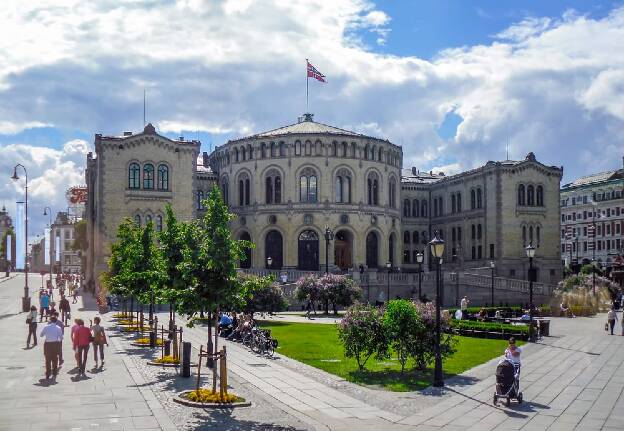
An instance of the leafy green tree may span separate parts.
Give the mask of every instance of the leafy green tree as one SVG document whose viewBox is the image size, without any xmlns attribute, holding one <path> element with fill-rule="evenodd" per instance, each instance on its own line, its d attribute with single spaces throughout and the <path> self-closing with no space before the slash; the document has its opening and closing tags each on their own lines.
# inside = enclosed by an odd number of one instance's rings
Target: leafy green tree
<svg viewBox="0 0 624 431">
<path fill-rule="evenodd" d="M 389 301 L 383 319 L 383 325 L 386 333 L 390 340 L 390 344 L 393 350 L 397 354 L 397 359 L 401 366 L 401 373 L 403 373 L 405 368 L 406 362 L 417 348 L 417 344 L 421 342 L 422 335 L 425 330 L 424 324 L 420 318 L 413 303 L 407 300 L 398 299 Z"/>
<path fill-rule="evenodd" d="M 275 282 L 275 277 L 272 275 L 262 277 L 249 274 L 239 274 L 240 282 L 243 288 L 242 291 L 246 299 L 244 308 L 246 312 L 252 313 L 257 312 L 267 312 L 272 313 L 276 311 L 281 311 L 285 309 L 287 305 L 282 290 Z"/>
<path fill-rule="evenodd" d="M 388 353 L 388 338 L 383 326 L 383 313 L 381 309 L 368 305 L 356 304 L 347 309 L 345 315 L 338 326 L 338 336 L 344 347 L 346 357 L 355 359 L 358 365 L 359 370 L 363 371 L 366 363 L 373 354 L 380 359 L 387 357 Z"/>
<path fill-rule="evenodd" d="M 140 252 L 141 229 L 135 222 L 128 218 L 123 220 L 118 227 L 117 239 L 111 246 L 111 254 L 108 263 L 109 270 L 100 280 L 110 293 L 125 297 L 129 297 L 131 302 L 130 309 L 132 314 L 134 311 L 134 302 L 135 290 L 134 273 L 139 264 Z"/>
</svg>

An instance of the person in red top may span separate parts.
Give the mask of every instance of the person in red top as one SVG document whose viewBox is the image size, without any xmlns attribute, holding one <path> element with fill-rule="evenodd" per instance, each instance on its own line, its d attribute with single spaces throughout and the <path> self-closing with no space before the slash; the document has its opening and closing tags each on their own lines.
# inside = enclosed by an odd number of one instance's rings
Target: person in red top
<svg viewBox="0 0 624 431">
<path fill-rule="evenodd" d="M 86 367 L 86 363 L 89 349 L 91 341 L 91 332 L 89 328 L 84 326 L 84 321 L 81 319 L 77 319 L 78 327 L 73 334 L 73 340 L 74 348 L 77 352 L 79 365 L 79 375 L 86 377 L 85 371 Z"/>
</svg>

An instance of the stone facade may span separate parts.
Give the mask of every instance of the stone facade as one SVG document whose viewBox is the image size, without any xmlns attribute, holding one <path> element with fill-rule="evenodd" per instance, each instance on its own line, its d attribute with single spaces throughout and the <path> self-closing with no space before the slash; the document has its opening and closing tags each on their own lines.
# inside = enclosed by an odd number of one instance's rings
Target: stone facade
<svg viewBox="0 0 624 431">
<path fill-rule="evenodd" d="M 151 124 L 139 136 L 128 133 L 121 137 L 95 136 L 96 157 L 89 153 L 86 176 L 88 188 L 87 214 L 90 249 L 87 258 L 87 279 L 95 283 L 98 273 L 106 268 L 106 259 L 118 225 L 124 217 L 155 221 L 158 230 L 165 203 L 171 203 L 182 221 L 203 215 L 203 200 L 214 183 L 218 185 L 236 218 L 231 226 L 235 238 L 251 240 L 256 246 L 240 264 L 244 268 L 283 270 L 322 270 L 327 262 L 330 270 L 373 272 L 388 265 L 403 272 L 416 272 L 415 254 L 421 250 L 425 256 L 424 271 L 429 267 L 429 251 L 424 247 L 438 229 L 447 243 L 444 265 L 448 270 L 489 267 L 494 260 L 497 275 L 514 278 L 526 278 L 528 261 L 523 248 L 531 242 L 538 248 L 534 264 L 541 270 L 537 280 L 547 283 L 558 281 L 562 275 L 557 238 L 559 234 L 559 185 L 562 169 L 540 164 L 532 153 L 523 161 L 489 162 L 482 167 L 453 176 L 401 169 L 403 156 L 401 147 L 385 140 L 348 131 L 313 121 L 312 114 L 307 114 L 295 124 L 228 142 L 203 155 L 197 164 L 200 142 L 174 141 L 156 134 Z M 159 191 L 158 167 L 162 164 L 168 167 L 168 189 Z M 532 204 L 517 202 L 519 184 L 532 190 Z M 144 188 L 146 163 L 154 166 L 153 186 Z M 131 163 L 136 163 L 138 171 L 132 171 Z M 131 184 L 138 177 L 140 184 Z"/>
<path fill-rule="evenodd" d="M 560 247 L 561 259 L 567 263 L 589 264 L 594 260 L 598 265 L 610 268 L 615 255 L 624 253 L 624 167 L 618 170 L 599 173 L 583 177 L 561 187 L 561 220 Z"/>
</svg>

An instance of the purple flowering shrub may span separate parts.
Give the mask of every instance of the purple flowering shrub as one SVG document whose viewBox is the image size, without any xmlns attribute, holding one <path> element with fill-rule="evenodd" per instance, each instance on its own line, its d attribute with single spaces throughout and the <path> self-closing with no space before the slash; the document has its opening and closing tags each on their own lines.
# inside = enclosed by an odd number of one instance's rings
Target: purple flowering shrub
<svg viewBox="0 0 624 431">
<path fill-rule="evenodd" d="M 296 289 L 295 294 L 298 300 L 303 301 L 320 301 L 324 303 L 325 307 L 325 313 L 328 313 L 330 302 L 332 305 L 334 314 L 337 314 L 337 307 L 341 306 L 346 307 L 351 305 L 361 296 L 361 289 L 354 284 L 353 280 L 343 275 L 331 274 L 326 274 L 320 277 L 313 274 L 308 274 L 301 277 L 296 283 Z"/>
<path fill-rule="evenodd" d="M 344 347 L 346 357 L 351 358 L 355 358 L 360 371 L 364 370 L 366 363 L 370 357 L 374 355 L 379 359 L 386 357 L 388 350 L 388 341 L 382 324 L 383 311 L 370 305 L 356 304 L 349 308 L 338 326 L 338 335 Z"/>
</svg>

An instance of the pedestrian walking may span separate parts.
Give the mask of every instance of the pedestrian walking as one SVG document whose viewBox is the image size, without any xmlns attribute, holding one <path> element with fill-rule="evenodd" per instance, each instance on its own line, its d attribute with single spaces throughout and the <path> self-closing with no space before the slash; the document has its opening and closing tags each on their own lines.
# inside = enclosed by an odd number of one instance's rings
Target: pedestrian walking
<svg viewBox="0 0 624 431">
<path fill-rule="evenodd" d="M 37 328 L 37 316 L 38 314 L 36 306 L 32 305 L 26 319 L 27 326 L 28 324 L 29 331 L 27 339 L 27 347 L 28 349 L 30 346 L 31 335 L 34 339 L 33 347 L 37 345 L 37 336 L 36 332 Z"/>
<path fill-rule="evenodd" d="M 59 304 L 59 309 L 61 313 L 61 319 L 64 325 L 67 325 L 67 322 L 69 319 L 70 312 L 71 308 L 68 299 L 64 296 L 66 295 L 62 295 Z"/>
<path fill-rule="evenodd" d="M 77 302 L 77 297 L 78 293 L 77 291 L 77 287 L 73 287 L 75 288 L 72 291 L 72 304 L 76 304 Z"/>
<path fill-rule="evenodd" d="M 76 350 L 78 355 L 79 369 L 79 375 L 86 376 L 85 372 L 89 349 L 92 339 L 91 333 L 90 329 L 84 326 L 84 322 L 82 319 L 78 319 L 78 327 L 75 332 L 73 337 L 75 350 Z"/>
<path fill-rule="evenodd" d="M 75 339 L 75 334 L 79 327 L 78 323 L 79 319 L 75 318 L 77 319 L 74 319 L 74 325 L 72 326 L 70 334 L 71 334 L 72 347 L 74 351 L 74 355 L 76 363 L 76 367 L 79 368 L 80 365 L 78 353 L 76 346 Z"/>
<path fill-rule="evenodd" d="M 100 324 L 101 320 L 97 315 L 94 319 L 94 324 L 91 328 L 93 340 L 94 358 L 95 364 L 94 368 L 98 369 L 98 350 L 99 352 L 100 359 L 101 361 L 100 368 L 104 367 L 104 345 L 108 346 L 107 340 L 104 329 Z"/>
<path fill-rule="evenodd" d="M 51 315 L 55 317 L 56 319 L 55 323 L 60 327 L 64 337 L 64 332 L 65 326 L 63 322 L 59 319 L 59 313 L 55 311 Z M 62 348 L 62 340 L 61 343 L 61 347 L 59 351 L 59 368 L 64 362 Z"/>
<path fill-rule="evenodd" d="M 56 323 L 56 316 L 51 316 L 47 325 L 43 329 L 40 334 L 41 337 L 45 337 L 44 348 L 44 352 L 46 372 L 46 379 L 49 379 L 51 375 L 56 376 L 58 373 L 58 363 L 63 333 L 61 329 Z"/>
<path fill-rule="evenodd" d="M 50 300 L 49 297 L 45 291 L 41 291 L 40 294 L 39 300 L 40 304 L 40 320 L 38 321 L 42 322 L 44 314 L 45 314 L 46 318 L 46 320 L 48 320 L 49 312 L 49 304 Z"/>
<path fill-rule="evenodd" d="M 610 334 L 614 336 L 614 330 L 615 324 L 618 319 L 617 320 L 617 315 L 613 307 L 612 307 L 608 313 L 607 315 L 607 319 L 610 330 Z"/>
</svg>

